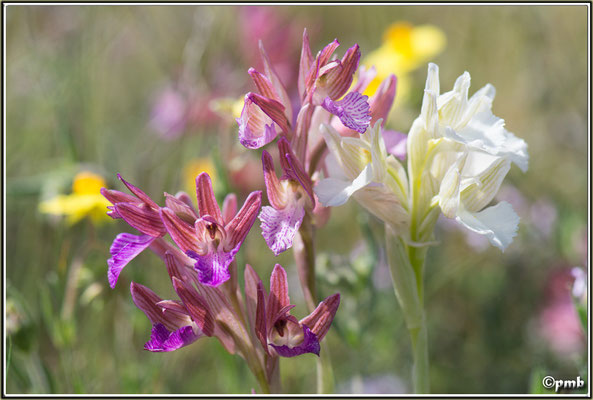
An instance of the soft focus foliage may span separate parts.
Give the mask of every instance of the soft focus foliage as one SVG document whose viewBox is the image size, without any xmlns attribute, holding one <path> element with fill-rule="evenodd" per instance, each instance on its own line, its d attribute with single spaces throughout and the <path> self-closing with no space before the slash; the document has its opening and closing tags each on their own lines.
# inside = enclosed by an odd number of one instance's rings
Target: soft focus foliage
<svg viewBox="0 0 593 400">
<path fill-rule="evenodd" d="M 587 14 L 585 6 L 358 6 L 256 7 L 136 6 L 11 6 L 6 7 L 6 179 L 7 393 L 241 393 L 257 384 L 240 358 L 229 355 L 213 337 L 171 353 L 154 354 L 143 350 L 151 324 L 130 299 L 129 281 L 139 282 L 164 296 L 173 294 L 163 262 L 151 254 L 139 254 L 113 291 L 108 288 L 106 261 L 111 240 L 125 227 L 121 224 L 93 224 L 89 218 L 72 225 L 51 219 L 38 211 L 40 202 L 79 191 L 75 174 L 94 170 L 107 179 L 107 187 L 115 188 L 117 171 L 155 199 L 184 189 L 195 160 L 202 160 L 201 168 L 216 176 L 214 188 L 221 205 L 225 193 L 234 191 L 241 205 L 251 191 L 265 189 L 259 150 L 245 150 L 238 142 L 235 115 L 220 116 L 253 87 L 246 70 L 251 66 L 262 71 L 253 37 L 261 38 L 273 62 L 298 66 L 301 33 L 306 26 L 315 50 L 337 37 L 342 44 L 339 53 L 358 42 L 364 62 L 402 35 L 415 35 L 420 26 L 431 42 L 418 49 L 418 60 L 400 72 L 409 89 L 398 86 L 395 105 L 385 128 L 406 133 L 420 111 L 428 61 L 439 64 L 441 87 L 451 88 L 461 71 L 471 71 L 472 87 L 480 88 L 490 81 L 497 89 L 493 113 L 505 117 L 506 127 L 529 144 L 529 172 L 511 169 L 493 202 L 509 202 L 520 218 L 518 233 L 503 255 L 480 236 L 461 229 L 446 218 L 437 224 L 437 238 L 442 244 L 429 250 L 424 301 L 427 308 L 432 389 L 436 393 L 528 393 L 534 375 L 582 376 L 587 344 L 571 299 L 572 266 L 588 268 L 587 191 Z M 411 357 L 406 329 L 394 296 L 381 247 L 382 225 L 354 202 L 333 209 L 329 223 L 317 232 L 319 297 L 341 292 L 341 305 L 325 341 L 330 347 L 339 392 L 407 392 Z M 263 237 L 255 230 L 246 237 L 237 265 L 254 264 L 261 276 L 269 276 L 275 262 L 286 267 L 296 319 L 305 317 L 303 300 L 291 255 L 272 256 Z M 315 356 L 307 354 L 280 364 L 285 392 L 310 393 L 314 388 Z M 296 70 L 277 71 L 290 91 L 296 93 Z"/>
</svg>

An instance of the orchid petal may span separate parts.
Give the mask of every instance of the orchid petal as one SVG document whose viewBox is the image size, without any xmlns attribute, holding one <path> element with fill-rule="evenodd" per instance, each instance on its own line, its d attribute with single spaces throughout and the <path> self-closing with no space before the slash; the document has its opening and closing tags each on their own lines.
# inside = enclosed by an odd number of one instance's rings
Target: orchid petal
<svg viewBox="0 0 593 400">
<path fill-rule="evenodd" d="M 293 240 L 301 225 L 305 212 L 304 207 L 295 203 L 283 209 L 277 209 L 268 206 L 264 206 L 259 216 L 261 223 L 262 234 L 269 248 L 273 251 L 276 256 L 293 246 Z"/>
<path fill-rule="evenodd" d="M 122 270 L 128 263 L 149 246 L 155 238 L 149 235 L 138 236 L 127 233 L 120 233 L 114 240 L 110 248 L 111 258 L 107 260 L 108 266 L 108 278 L 110 287 L 113 289 L 116 285 L 119 276 Z"/>
<path fill-rule="evenodd" d="M 118 203 L 113 206 L 115 212 L 125 220 L 129 225 L 143 233 L 155 237 L 160 237 L 166 235 L 166 230 L 159 216 L 159 212 L 150 207 L 145 203 Z"/>
<path fill-rule="evenodd" d="M 392 74 L 382 82 L 376 92 L 371 98 L 369 102 L 371 119 L 371 125 L 379 119 L 383 119 L 382 127 L 384 124 L 395 99 L 397 80 L 395 75 Z"/>
<path fill-rule="evenodd" d="M 268 200 L 271 205 L 275 208 L 284 208 L 286 204 L 286 200 L 284 195 L 284 191 L 275 171 L 272 157 L 266 150 L 262 150 L 262 160 L 264 179 Z"/>
<path fill-rule="evenodd" d="M 241 144 L 246 147 L 252 149 L 259 148 L 274 140 L 277 135 L 276 126 L 272 119 L 263 112 L 259 106 L 250 99 L 249 94 L 245 96 L 244 106 L 240 117 L 236 120 L 239 126 L 239 139 Z"/>
<path fill-rule="evenodd" d="M 228 270 L 228 267 L 233 260 L 239 249 L 240 245 L 228 252 L 218 251 L 201 255 L 191 250 L 187 250 L 186 254 L 197 261 L 193 266 L 198 273 L 199 282 L 205 285 L 216 287 L 230 279 L 230 274 Z"/>
<path fill-rule="evenodd" d="M 299 323 L 303 325 L 310 326 L 313 333 L 315 333 L 319 341 L 323 339 L 330 327 L 339 306 L 340 300 L 340 294 L 336 293 L 322 301 L 311 314 L 300 321 Z"/>
<path fill-rule="evenodd" d="M 357 92 L 350 92 L 341 101 L 333 101 L 330 97 L 326 97 L 321 106 L 331 113 L 339 117 L 341 122 L 347 127 L 360 133 L 364 133 L 370 124 L 371 118 L 369 111 L 368 97 Z"/>
<path fill-rule="evenodd" d="M 279 264 L 276 264 L 272 272 L 270 280 L 270 291 L 266 307 L 267 321 L 268 328 L 271 328 L 275 323 L 281 310 L 285 309 L 284 315 L 289 309 L 285 310 L 287 306 L 290 306 L 290 301 L 288 293 L 288 283 L 287 274 L 283 267 Z"/>
<path fill-rule="evenodd" d="M 460 210 L 457 214 L 456 221 L 472 231 L 486 236 L 491 244 L 499 248 L 503 251 L 512 241 L 516 233 L 519 221 L 519 218 L 509 203 L 503 201 L 476 213 L 472 213 L 465 210 Z"/>
<path fill-rule="evenodd" d="M 180 218 L 171 210 L 165 207 L 160 210 L 160 215 L 163 223 L 172 239 L 183 252 L 187 252 L 189 250 L 198 250 L 198 246 L 200 239 L 197 234 L 195 227 Z"/>
<path fill-rule="evenodd" d="M 270 344 L 276 351 L 280 356 L 285 357 L 293 357 L 307 353 L 311 353 L 315 354 L 319 357 L 320 347 L 319 340 L 315 334 L 305 325 L 303 325 L 303 332 L 304 338 L 302 343 L 294 347 L 290 347 L 286 345 L 278 346 L 279 345 Z"/>
<path fill-rule="evenodd" d="M 315 61 L 310 48 L 309 39 L 306 28 L 305 27 L 303 34 L 303 40 L 300 59 L 299 67 L 298 84 L 298 88 L 299 94 L 301 101 L 303 101 L 307 92 L 307 88 L 306 84 L 307 78 Z"/>
<path fill-rule="evenodd" d="M 265 50 L 262 42 L 260 39 L 259 44 L 260 54 L 261 54 L 264 65 L 265 72 L 270 81 L 274 88 L 275 94 L 276 92 L 277 99 L 285 108 L 285 110 L 287 121 L 292 121 L 292 108 L 290 100 L 285 87 L 282 83 L 278 75 L 275 71 Z"/>
<path fill-rule="evenodd" d="M 160 323 L 170 330 L 174 330 L 180 327 L 191 323 L 191 320 L 187 313 L 183 314 L 168 312 L 163 312 L 163 308 L 157 304 L 163 300 L 146 286 L 132 282 L 130 286 L 130 290 L 134 304 L 145 314 L 152 324 Z"/>
<path fill-rule="evenodd" d="M 141 190 L 130 183 L 124 180 L 118 172 L 117 176 L 131 192 L 143 202 L 145 203 L 152 208 L 157 209 L 160 207 L 147 195 Z"/>
<path fill-rule="evenodd" d="M 222 214 L 223 220 L 225 225 L 230 222 L 237 212 L 238 207 L 237 198 L 234 193 L 229 193 L 225 198 L 223 202 L 222 210 Z"/>
<path fill-rule="evenodd" d="M 245 239 L 257 217 L 258 212 L 261 206 L 262 191 L 255 191 L 250 194 L 237 214 L 225 227 L 226 230 L 229 236 L 226 241 L 225 250 L 232 248 L 239 248 Z"/>
<path fill-rule="evenodd" d="M 154 324 L 152 330 L 150 339 L 144 346 L 145 350 L 153 352 L 166 352 L 173 351 L 186 346 L 196 341 L 201 336 L 194 333 L 192 326 L 185 326 L 171 332 L 162 324 Z"/>
<path fill-rule="evenodd" d="M 408 136 L 403 133 L 391 130 L 383 130 L 382 133 L 383 139 L 388 153 L 393 155 L 399 159 L 403 161 L 406 159 L 407 153 L 407 140 Z"/>
<path fill-rule="evenodd" d="M 212 336 L 214 329 L 214 322 L 212 318 L 211 312 L 205 300 L 196 291 L 191 285 L 184 282 L 175 277 L 173 277 L 172 281 L 174 289 L 179 296 L 193 320 L 207 336 Z"/>
<path fill-rule="evenodd" d="M 201 172 L 196 178 L 196 189 L 199 213 L 201 217 L 208 215 L 214 217 L 217 222 L 222 222 L 222 214 L 215 197 L 210 176 L 205 172 Z"/>
<path fill-rule="evenodd" d="M 315 187 L 315 193 L 324 206 L 338 206 L 343 204 L 357 191 L 370 184 L 372 181 L 373 171 L 370 162 L 353 181 L 348 181 L 332 178 L 322 179 Z"/>
</svg>

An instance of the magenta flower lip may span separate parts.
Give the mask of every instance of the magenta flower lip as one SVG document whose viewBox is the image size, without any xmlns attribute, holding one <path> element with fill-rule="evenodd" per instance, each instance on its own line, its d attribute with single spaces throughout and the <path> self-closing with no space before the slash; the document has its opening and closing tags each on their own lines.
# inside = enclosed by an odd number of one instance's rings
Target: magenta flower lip
<svg viewBox="0 0 593 400">
<path fill-rule="evenodd" d="M 228 267 L 235 257 L 253 224 L 261 206 L 261 191 L 252 192 L 246 200 L 243 206 L 234 217 L 225 223 L 230 218 L 229 207 L 236 209 L 236 199 L 225 202 L 225 209 L 220 210 L 215 198 L 210 177 L 207 173 L 201 173 L 196 179 L 198 209 L 200 217 L 192 221 L 183 220 L 172 210 L 167 207 L 160 209 L 160 215 L 166 229 L 173 240 L 185 254 L 195 260 L 195 268 L 199 275 L 200 283 L 211 286 L 218 286 L 230 278 Z"/>
</svg>

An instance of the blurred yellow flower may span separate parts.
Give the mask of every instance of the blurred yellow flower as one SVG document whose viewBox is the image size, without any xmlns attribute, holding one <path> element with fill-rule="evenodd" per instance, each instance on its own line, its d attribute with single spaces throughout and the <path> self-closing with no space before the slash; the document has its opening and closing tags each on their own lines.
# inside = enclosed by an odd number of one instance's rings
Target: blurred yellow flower
<svg viewBox="0 0 593 400">
<path fill-rule="evenodd" d="M 240 117 L 243 108 L 244 102 L 243 96 L 237 98 L 219 98 L 212 100 L 209 104 L 210 110 L 227 119 L 229 115 L 230 116 L 235 119 Z"/>
<path fill-rule="evenodd" d="M 112 204 L 104 198 L 100 193 L 100 189 L 107 186 L 104 179 L 98 175 L 87 171 L 83 171 L 74 176 L 72 187 L 72 193 L 68 195 L 58 195 L 51 199 L 44 201 L 39 204 L 39 211 L 43 213 L 48 214 L 67 217 L 67 221 L 71 226 L 85 217 L 89 216 L 93 222 L 98 223 L 111 219 L 106 215 L 107 207 Z"/>
<path fill-rule="evenodd" d="M 210 176 L 214 189 L 216 190 L 217 172 L 216 168 L 213 162 L 208 158 L 202 158 L 191 160 L 184 168 L 184 184 L 186 192 L 191 195 L 196 193 L 196 178 L 200 173 L 205 172 Z"/>
<path fill-rule="evenodd" d="M 419 67 L 442 51 L 446 44 L 446 37 L 440 29 L 431 25 L 414 26 L 407 22 L 396 22 L 388 27 L 384 33 L 382 45 L 367 55 L 362 64 L 368 67 L 375 66 L 377 75 L 364 92 L 365 95 L 372 96 L 382 81 L 391 74 L 395 74 L 398 79 L 396 101 L 406 100 L 409 92 L 409 81 L 407 75 L 412 71 Z"/>
</svg>

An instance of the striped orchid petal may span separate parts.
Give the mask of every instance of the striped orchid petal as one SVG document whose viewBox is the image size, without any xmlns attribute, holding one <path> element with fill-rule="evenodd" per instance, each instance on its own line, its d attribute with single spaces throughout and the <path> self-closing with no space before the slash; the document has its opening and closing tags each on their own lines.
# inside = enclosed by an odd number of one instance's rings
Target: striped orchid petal
<svg viewBox="0 0 593 400">
<path fill-rule="evenodd" d="M 111 258 L 107 260 L 108 266 L 108 278 L 109 284 L 112 289 L 115 288 L 118 278 L 122 270 L 128 263 L 149 246 L 155 238 L 149 235 L 138 236 L 127 233 L 122 233 L 117 235 L 110 248 Z"/>
<path fill-rule="evenodd" d="M 331 113 L 339 117 L 341 122 L 347 127 L 363 134 L 370 125 L 371 117 L 369 110 L 368 96 L 355 92 L 350 92 L 341 101 L 333 101 L 330 97 L 326 97 L 321 106 Z"/>
<path fill-rule="evenodd" d="M 239 126 L 239 140 L 242 145 L 248 148 L 253 149 L 259 148 L 274 140 L 278 133 L 277 129 L 278 127 L 270 117 L 257 105 L 253 102 L 248 93 L 245 97 L 243 110 L 240 117 L 236 120 Z"/>
<path fill-rule="evenodd" d="M 167 352 L 176 350 L 186 346 L 194 342 L 201 336 L 195 333 L 192 326 L 185 326 L 171 332 L 162 324 L 155 324 L 152 329 L 150 340 L 145 344 L 144 349 L 153 352 Z"/>
</svg>

